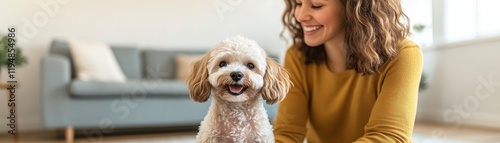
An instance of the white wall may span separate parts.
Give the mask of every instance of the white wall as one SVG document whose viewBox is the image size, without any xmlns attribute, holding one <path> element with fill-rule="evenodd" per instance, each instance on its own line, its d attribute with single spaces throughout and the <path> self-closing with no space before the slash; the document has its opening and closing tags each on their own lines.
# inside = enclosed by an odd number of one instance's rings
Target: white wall
<svg viewBox="0 0 500 143">
<path fill-rule="evenodd" d="M 498 32 L 497 28 L 493 28 L 490 26 L 477 26 L 470 29 L 470 25 L 480 24 L 495 25 L 499 19 L 491 18 L 491 12 L 481 12 L 484 11 L 497 11 L 496 5 L 491 3 L 494 0 L 478 1 L 478 5 L 474 6 L 475 0 L 462 1 L 448 0 L 402 0 L 402 4 L 406 14 L 410 17 L 412 24 L 419 23 L 426 25 L 428 27 L 421 33 L 414 32 L 412 37 L 414 41 L 420 44 L 424 55 L 424 72 L 429 76 L 428 83 L 429 89 L 419 92 L 418 120 L 424 120 L 437 121 L 450 124 L 451 129 L 466 125 L 476 125 L 500 128 L 500 124 L 497 123 L 500 119 L 500 37 L 480 38 L 479 40 L 477 36 L 491 36 Z M 468 37 L 473 40 L 449 43 L 453 37 Z M 490 80 L 489 75 L 491 75 L 491 87 L 487 88 L 479 79 Z M 460 24 L 450 22 L 450 20 L 460 21 Z M 489 29 L 484 31 L 477 31 L 484 28 Z M 489 94 L 489 96 L 481 96 L 481 94 Z M 477 10 L 478 6 L 482 7 Z M 477 15 L 469 15 L 475 13 Z M 485 19 L 479 19 L 485 17 Z"/>
<path fill-rule="evenodd" d="M 422 120 L 440 121 L 451 125 L 449 129 L 466 125 L 476 125 L 490 127 L 500 128 L 499 120 L 500 122 L 500 41 L 500 37 L 490 37 L 492 38 L 479 39 L 434 47 L 434 50 L 424 50 L 424 72 L 429 75 L 428 84 L 428 89 L 421 92 L 419 98 L 418 118 Z"/>
<path fill-rule="evenodd" d="M 40 110 L 40 59 L 47 54 L 50 41 L 56 38 L 74 37 L 92 40 L 99 40 L 113 44 L 128 45 L 136 45 L 142 47 L 172 48 L 191 47 L 198 49 L 210 48 L 224 38 L 240 35 L 255 40 L 270 53 L 283 53 L 287 44 L 279 38 L 282 27 L 280 18 L 284 7 L 283 1 L 255 0 L 152 0 L 145 1 L 133 0 L 38 0 L 24 1 L 0 0 L 0 33 L 5 34 L 8 26 L 17 26 L 19 45 L 24 50 L 24 54 L 29 58 L 29 64 L 16 69 L 17 77 L 20 87 L 17 94 L 18 119 L 22 131 L 43 129 Z M 0 133 L 6 133 L 7 102 L 4 97 L 0 97 Z M 4 69 L 1 74 L 3 82 L 7 78 Z M 221 6 L 219 14 L 213 4 Z M 5 96 L 3 90 L 0 95 Z"/>
</svg>

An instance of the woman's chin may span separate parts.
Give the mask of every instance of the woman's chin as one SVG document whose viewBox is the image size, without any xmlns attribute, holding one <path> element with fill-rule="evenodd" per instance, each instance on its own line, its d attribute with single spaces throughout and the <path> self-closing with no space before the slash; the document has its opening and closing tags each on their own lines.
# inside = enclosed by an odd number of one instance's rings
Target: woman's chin
<svg viewBox="0 0 500 143">
<path fill-rule="evenodd" d="M 318 46 L 322 44 L 323 44 L 320 39 L 321 38 L 316 36 L 310 35 L 305 35 L 304 40 L 304 41 L 307 46 L 314 47 Z"/>
<path fill-rule="evenodd" d="M 323 44 L 323 43 L 315 41 L 311 41 L 305 40 L 305 44 L 308 46 L 313 47 L 319 46 L 319 45 Z"/>
</svg>

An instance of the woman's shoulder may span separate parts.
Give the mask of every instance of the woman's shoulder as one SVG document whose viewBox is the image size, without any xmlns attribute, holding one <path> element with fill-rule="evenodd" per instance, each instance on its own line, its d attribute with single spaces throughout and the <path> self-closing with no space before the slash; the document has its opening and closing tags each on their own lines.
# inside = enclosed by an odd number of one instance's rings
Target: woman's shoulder
<svg viewBox="0 0 500 143">
<path fill-rule="evenodd" d="M 286 58 L 291 58 L 302 61 L 303 60 L 305 60 L 304 54 L 300 51 L 299 47 L 295 45 L 292 45 L 287 49 L 286 54 Z"/>
<path fill-rule="evenodd" d="M 420 50 L 420 47 L 415 43 L 409 39 L 404 39 L 399 45 L 399 51 L 401 51 L 407 49 L 412 49 L 416 48 L 416 49 Z"/>
<path fill-rule="evenodd" d="M 402 64 L 407 66 L 412 65 L 418 65 L 422 64 L 422 52 L 420 48 L 417 44 L 412 41 L 408 39 L 404 39 L 399 45 L 399 51 L 397 55 L 392 60 L 388 62 L 388 65 L 401 65 L 401 61 L 402 63 Z"/>
<path fill-rule="evenodd" d="M 415 43 L 409 39 L 406 39 L 401 42 L 400 43 L 398 47 L 399 47 L 398 54 L 394 57 L 394 61 L 393 59 L 392 62 L 397 61 L 396 59 L 407 58 L 415 58 L 415 56 L 420 57 L 422 56 L 422 53 L 420 47 Z"/>
<path fill-rule="evenodd" d="M 293 68 L 291 67 L 302 69 L 306 68 L 306 64 L 305 63 L 306 59 L 304 54 L 302 52 L 299 47 L 292 45 L 286 50 L 284 63 L 286 68 Z"/>
<path fill-rule="evenodd" d="M 295 54 L 293 55 L 298 54 L 301 55 L 299 54 L 300 52 L 299 47 L 295 45 L 290 45 L 292 46 L 289 46 L 286 52 L 286 54 Z"/>
</svg>

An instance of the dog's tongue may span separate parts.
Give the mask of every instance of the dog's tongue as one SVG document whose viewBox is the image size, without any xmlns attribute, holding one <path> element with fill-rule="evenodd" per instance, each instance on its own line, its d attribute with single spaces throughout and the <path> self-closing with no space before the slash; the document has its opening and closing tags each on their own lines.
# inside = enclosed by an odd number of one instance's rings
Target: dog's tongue
<svg viewBox="0 0 500 143">
<path fill-rule="evenodd" d="M 230 85 L 229 88 L 232 93 L 239 93 L 243 90 L 243 86 L 239 85 Z"/>
</svg>

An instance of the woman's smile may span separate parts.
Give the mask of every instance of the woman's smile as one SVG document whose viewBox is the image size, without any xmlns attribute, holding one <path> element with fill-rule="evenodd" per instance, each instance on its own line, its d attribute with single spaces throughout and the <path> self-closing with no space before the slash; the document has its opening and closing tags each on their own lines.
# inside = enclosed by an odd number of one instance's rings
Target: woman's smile
<svg viewBox="0 0 500 143">
<path fill-rule="evenodd" d="M 321 25 L 313 25 L 311 26 L 303 26 L 304 31 L 305 35 L 312 35 L 314 34 L 323 28 L 323 26 Z"/>
</svg>

